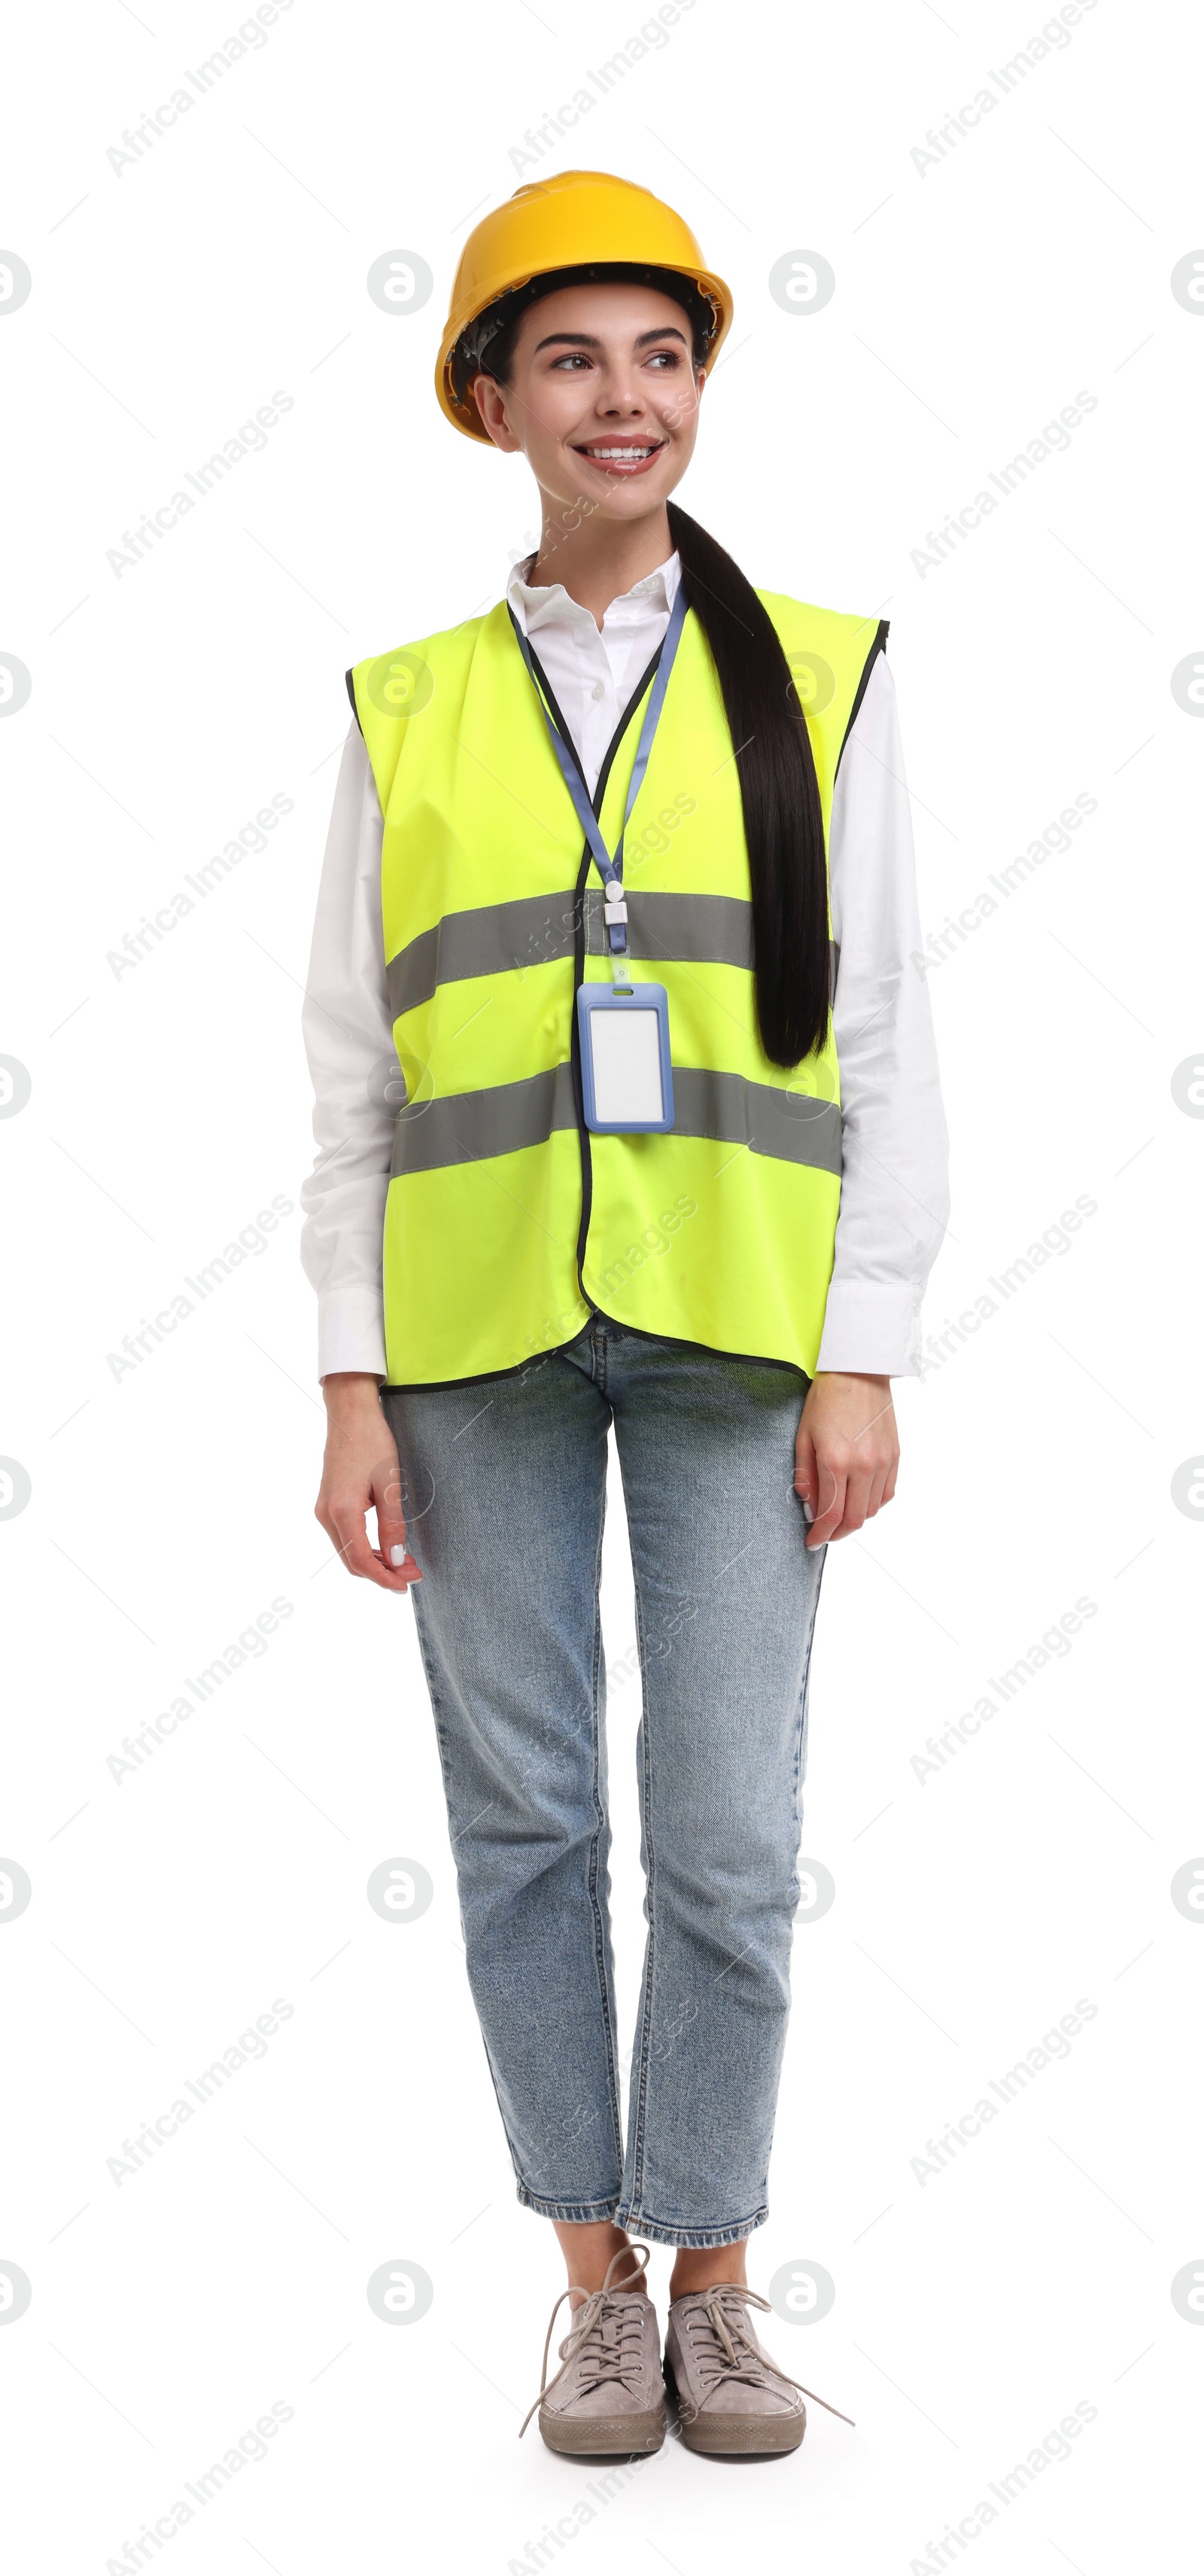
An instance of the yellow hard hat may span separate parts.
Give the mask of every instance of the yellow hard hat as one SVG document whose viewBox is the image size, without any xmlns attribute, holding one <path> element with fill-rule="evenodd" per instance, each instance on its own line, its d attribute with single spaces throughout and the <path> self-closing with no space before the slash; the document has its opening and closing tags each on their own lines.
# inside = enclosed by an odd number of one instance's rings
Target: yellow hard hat
<svg viewBox="0 0 1204 2576">
<path fill-rule="evenodd" d="M 730 327 L 733 297 L 723 280 L 705 268 L 698 244 L 684 219 L 649 191 L 629 181 L 599 172 L 569 171 L 524 186 L 477 225 L 467 239 L 456 272 L 436 373 L 436 390 L 442 409 L 458 430 L 489 443 L 475 401 L 454 361 L 463 334 L 499 299 L 554 271 L 614 266 L 664 270 L 680 275 L 710 312 L 706 355 L 710 364 Z"/>
</svg>

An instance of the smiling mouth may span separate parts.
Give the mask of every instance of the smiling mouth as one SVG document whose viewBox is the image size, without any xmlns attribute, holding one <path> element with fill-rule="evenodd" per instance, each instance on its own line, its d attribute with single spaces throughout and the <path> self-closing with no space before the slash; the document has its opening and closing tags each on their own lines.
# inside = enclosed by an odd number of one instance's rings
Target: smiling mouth
<svg viewBox="0 0 1204 2576">
<path fill-rule="evenodd" d="M 612 439 L 579 445 L 574 451 L 605 473 L 626 477 L 647 469 L 666 444 L 663 440 L 619 440 Z"/>
</svg>

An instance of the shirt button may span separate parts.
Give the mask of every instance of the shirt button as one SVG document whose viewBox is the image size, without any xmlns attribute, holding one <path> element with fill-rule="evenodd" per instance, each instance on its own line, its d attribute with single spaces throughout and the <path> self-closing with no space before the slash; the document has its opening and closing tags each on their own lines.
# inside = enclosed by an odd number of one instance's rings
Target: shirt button
<svg viewBox="0 0 1204 2576">
<path fill-rule="evenodd" d="M 602 699 L 605 693 L 605 688 L 603 683 L 599 681 L 593 687 L 591 694 L 594 701 L 598 701 Z"/>
</svg>

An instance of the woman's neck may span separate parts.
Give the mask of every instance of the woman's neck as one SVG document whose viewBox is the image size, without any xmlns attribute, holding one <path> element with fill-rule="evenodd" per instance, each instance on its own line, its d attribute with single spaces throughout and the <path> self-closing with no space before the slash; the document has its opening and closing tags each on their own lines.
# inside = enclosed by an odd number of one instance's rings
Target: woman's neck
<svg viewBox="0 0 1204 2576">
<path fill-rule="evenodd" d="M 674 549 L 665 505 L 630 524 L 582 514 L 580 507 L 566 506 L 544 493 L 542 530 L 539 548 L 527 579 L 532 587 L 563 585 L 570 597 L 590 611 L 600 629 L 608 606 L 668 559 Z"/>
</svg>

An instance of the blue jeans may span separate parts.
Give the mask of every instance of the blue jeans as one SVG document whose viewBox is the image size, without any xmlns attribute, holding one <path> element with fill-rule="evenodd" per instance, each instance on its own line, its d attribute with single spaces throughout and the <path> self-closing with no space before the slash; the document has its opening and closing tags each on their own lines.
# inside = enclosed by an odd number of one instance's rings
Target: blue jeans
<svg viewBox="0 0 1204 2576">
<path fill-rule="evenodd" d="M 509 1376 L 449 1388 L 381 1390 L 398 1446 L 410 1542 L 425 1579 L 412 1595 L 443 1767 L 470 1982 L 523 2203 L 561 2222 L 617 2221 L 657 2242 L 709 2247 L 748 2236 L 767 2216 L 767 2171 L 787 2017 L 810 1651 L 824 1552 L 807 1553 L 792 1452 L 807 1381 L 794 1370 L 640 1337 L 596 1315 L 573 1345 Z M 623 2147 L 610 1927 L 603 1661 L 599 1598 L 608 1434 L 613 1420 L 629 1524 L 644 1699 L 637 1744 L 647 1936 Z"/>
</svg>

